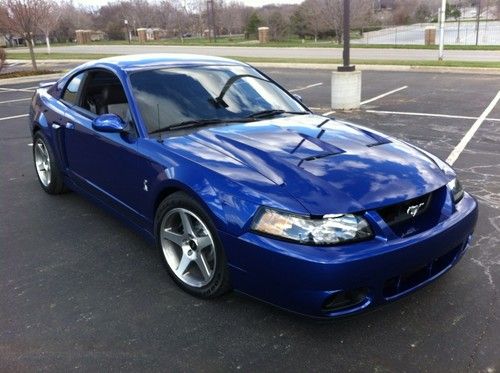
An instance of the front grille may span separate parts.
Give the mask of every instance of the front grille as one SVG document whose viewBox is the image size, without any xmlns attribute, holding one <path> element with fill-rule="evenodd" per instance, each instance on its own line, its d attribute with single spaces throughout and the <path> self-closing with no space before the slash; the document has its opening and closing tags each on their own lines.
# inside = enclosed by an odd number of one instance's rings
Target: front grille
<svg viewBox="0 0 500 373">
<path fill-rule="evenodd" d="M 433 277 L 448 269 L 458 255 L 466 248 L 467 241 L 455 247 L 445 254 L 433 260 L 425 265 L 406 272 L 391 278 L 386 281 L 383 288 L 383 295 L 387 300 L 414 288 Z"/>
<path fill-rule="evenodd" d="M 390 226 L 397 224 L 416 217 L 422 214 L 426 211 L 430 204 L 432 197 L 432 192 L 424 195 L 404 202 L 379 209 L 378 212 L 385 222 Z M 409 211 L 413 207 L 417 208 L 411 211 L 415 211 L 414 215 L 409 212 Z"/>
<path fill-rule="evenodd" d="M 400 203 L 384 207 L 377 210 L 378 213 L 395 234 L 401 237 L 406 237 L 423 231 L 431 228 L 437 224 L 442 218 L 441 213 L 446 197 L 446 188 L 442 187 L 435 191 Z"/>
</svg>

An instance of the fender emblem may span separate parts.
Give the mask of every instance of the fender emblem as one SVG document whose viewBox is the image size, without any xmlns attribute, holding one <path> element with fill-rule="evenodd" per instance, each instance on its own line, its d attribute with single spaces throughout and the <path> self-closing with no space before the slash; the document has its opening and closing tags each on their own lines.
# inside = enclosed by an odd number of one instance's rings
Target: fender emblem
<svg viewBox="0 0 500 373">
<path fill-rule="evenodd" d="M 146 192 L 148 192 L 149 188 L 148 187 L 148 181 L 146 178 L 143 183 L 143 190 Z"/>
<path fill-rule="evenodd" d="M 415 205 L 409 206 L 406 211 L 408 215 L 410 215 L 413 217 L 415 217 L 417 213 L 418 213 L 422 206 L 424 206 L 425 203 L 423 201 L 422 203 Z"/>
</svg>

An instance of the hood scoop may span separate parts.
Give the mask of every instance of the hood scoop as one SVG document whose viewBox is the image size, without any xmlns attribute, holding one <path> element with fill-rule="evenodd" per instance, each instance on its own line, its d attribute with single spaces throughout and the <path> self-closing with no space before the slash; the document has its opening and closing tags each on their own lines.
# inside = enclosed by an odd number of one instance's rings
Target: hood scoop
<svg viewBox="0 0 500 373">
<path fill-rule="evenodd" d="M 303 133 L 296 133 L 303 138 L 297 145 L 290 153 L 293 154 L 307 141 L 315 145 L 319 149 L 316 154 L 304 157 L 297 163 L 299 168 L 304 161 L 310 161 L 338 154 L 344 153 L 346 151 L 331 144 L 321 140 L 321 138 L 324 134 L 326 130 L 321 130 L 315 138 L 311 136 Z"/>
<path fill-rule="evenodd" d="M 380 145 L 391 143 L 391 141 L 387 138 L 376 133 L 365 129 L 358 126 L 355 126 L 348 122 L 341 121 L 337 121 L 353 129 L 362 133 L 368 137 L 374 140 L 374 141 L 375 142 L 366 144 L 367 147 L 374 147 Z"/>
</svg>

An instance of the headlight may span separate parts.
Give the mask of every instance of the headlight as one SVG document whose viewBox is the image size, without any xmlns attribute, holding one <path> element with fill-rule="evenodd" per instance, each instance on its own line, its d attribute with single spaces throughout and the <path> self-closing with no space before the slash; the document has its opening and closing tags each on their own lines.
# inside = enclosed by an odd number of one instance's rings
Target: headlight
<svg viewBox="0 0 500 373">
<path fill-rule="evenodd" d="M 321 245 L 328 245 L 341 243 L 349 241 L 354 241 L 363 240 L 372 237 L 373 233 L 367 221 L 363 218 L 355 214 L 326 215 L 321 218 L 311 218 L 307 216 L 296 215 L 268 208 L 261 208 L 255 217 L 251 227 L 255 231 L 284 239 L 299 242 L 304 244 Z"/>
<path fill-rule="evenodd" d="M 464 195 L 464 191 L 461 184 L 457 178 L 455 178 L 447 184 L 447 187 L 451 190 L 453 197 L 453 199 L 454 203 L 458 203 L 463 197 Z"/>
</svg>

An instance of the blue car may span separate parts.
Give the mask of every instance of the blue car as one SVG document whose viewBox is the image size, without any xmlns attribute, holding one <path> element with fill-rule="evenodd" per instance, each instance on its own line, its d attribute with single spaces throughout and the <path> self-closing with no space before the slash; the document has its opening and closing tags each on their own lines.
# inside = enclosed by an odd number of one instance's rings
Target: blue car
<svg viewBox="0 0 500 373">
<path fill-rule="evenodd" d="M 303 103 L 262 72 L 246 64 L 228 59 L 202 56 L 165 54 L 113 57 L 83 64 L 53 83 L 42 84 L 33 97 L 30 110 L 30 128 L 33 139 L 33 158 L 40 185 L 48 194 L 59 194 L 69 189 L 85 195 L 133 227 L 156 246 L 170 276 L 186 292 L 202 298 L 215 298 L 233 289 L 294 312 L 320 318 L 348 315 L 397 299 L 437 279 L 461 259 L 470 241 L 478 216 L 476 200 L 464 191 L 450 166 L 429 153 L 407 143 L 357 125 L 313 114 Z"/>
</svg>

